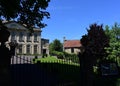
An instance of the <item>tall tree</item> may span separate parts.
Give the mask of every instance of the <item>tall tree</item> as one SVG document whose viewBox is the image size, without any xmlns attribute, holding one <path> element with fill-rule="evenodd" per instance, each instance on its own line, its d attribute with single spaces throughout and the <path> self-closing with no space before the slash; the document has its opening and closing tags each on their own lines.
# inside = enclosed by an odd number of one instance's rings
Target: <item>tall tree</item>
<svg viewBox="0 0 120 86">
<path fill-rule="evenodd" d="M 92 26 L 91 24 L 89 28 L 91 29 L 87 29 L 88 34 L 87 32 L 87 34 L 82 36 L 81 42 L 85 49 L 85 50 L 82 54 L 80 58 L 80 63 L 81 79 L 81 84 L 82 82 L 81 86 L 92 86 L 93 72 L 93 67 L 97 62 L 98 59 L 103 59 L 105 57 L 106 53 L 105 49 L 103 49 L 109 45 L 109 40 L 105 33 L 103 29 L 103 26 L 102 25 L 92 24 Z"/>
<path fill-rule="evenodd" d="M 120 58 L 120 24 L 119 26 L 116 22 L 112 27 L 113 28 L 109 29 L 105 27 L 105 31 L 106 35 L 108 35 L 110 39 L 110 43 L 109 44 L 110 46 L 106 48 L 106 50 L 108 54 L 108 59 L 111 59 L 115 61 L 118 61 L 119 64 L 119 58 L 120 60 L 119 56 Z"/>
<path fill-rule="evenodd" d="M 9 20 L 13 18 L 17 17 L 18 12 L 20 5 L 19 7 L 20 3 L 20 0 L 8 0 L 10 1 L 6 0 L 0 0 L 0 20 L 5 19 Z"/>
<path fill-rule="evenodd" d="M 42 22 L 42 21 L 44 17 L 49 18 L 50 16 L 49 12 L 46 11 L 47 6 L 48 8 L 48 2 L 49 4 L 50 0 L 8 0 L 10 1 L 6 0 L 0 0 L 0 21 L 5 20 L 9 21 L 10 20 L 14 20 L 21 23 L 22 24 L 26 24 L 26 28 L 27 27 L 31 30 L 33 29 L 30 27 L 37 27 L 42 28 L 46 26 L 47 25 Z M 2 22 L 0 23 L 1 25 L 2 23 Z"/>
</svg>

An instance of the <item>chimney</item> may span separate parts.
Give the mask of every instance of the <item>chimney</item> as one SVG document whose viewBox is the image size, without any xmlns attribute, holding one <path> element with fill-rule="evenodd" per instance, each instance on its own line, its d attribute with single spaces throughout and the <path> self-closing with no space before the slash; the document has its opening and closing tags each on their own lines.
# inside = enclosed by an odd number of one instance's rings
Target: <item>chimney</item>
<svg viewBox="0 0 120 86">
<path fill-rule="evenodd" d="M 66 40 L 66 37 L 63 37 L 63 44 Z"/>
</svg>

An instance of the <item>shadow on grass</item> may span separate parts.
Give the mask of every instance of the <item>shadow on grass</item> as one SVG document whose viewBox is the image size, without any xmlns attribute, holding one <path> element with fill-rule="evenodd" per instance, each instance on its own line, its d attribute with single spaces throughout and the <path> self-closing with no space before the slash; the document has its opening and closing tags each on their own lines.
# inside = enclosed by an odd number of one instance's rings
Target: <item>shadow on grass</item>
<svg viewBox="0 0 120 86">
<path fill-rule="evenodd" d="M 65 64 L 53 63 L 41 63 L 37 64 L 21 64 L 11 65 L 12 81 L 13 81 L 12 83 L 13 85 L 11 86 L 80 86 L 80 70 L 79 66 L 69 65 Z M 102 77 L 96 76 L 94 82 L 94 86 L 120 86 L 120 81 L 118 76 L 116 77 L 110 76 L 112 77 Z"/>
</svg>

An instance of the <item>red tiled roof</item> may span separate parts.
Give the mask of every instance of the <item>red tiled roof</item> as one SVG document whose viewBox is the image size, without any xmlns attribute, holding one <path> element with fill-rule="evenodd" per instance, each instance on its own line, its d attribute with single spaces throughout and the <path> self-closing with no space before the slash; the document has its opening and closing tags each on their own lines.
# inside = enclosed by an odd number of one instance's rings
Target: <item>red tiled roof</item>
<svg viewBox="0 0 120 86">
<path fill-rule="evenodd" d="M 75 47 L 81 47 L 82 46 L 80 42 L 80 40 L 67 40 L 65 41 L 64 42 L 64 48 L 68 48 Z"/>
</svg>

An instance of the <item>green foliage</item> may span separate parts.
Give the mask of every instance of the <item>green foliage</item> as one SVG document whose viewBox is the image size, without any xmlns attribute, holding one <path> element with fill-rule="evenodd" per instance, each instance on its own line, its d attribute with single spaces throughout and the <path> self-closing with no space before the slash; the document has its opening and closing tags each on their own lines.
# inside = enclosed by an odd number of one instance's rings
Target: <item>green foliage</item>
<svg viewBox="0 0 120 86">
<path fill-rule="evenodd" d="M 64 52 L 52 51 L 50 54 L 50 55 L 55 56 L 59 59 L 65 59 L 67 61 L 71 61 L 75 63 L 79 63 L 79 59 L 77 55 L 75 54 L 70 54 L 66 52 Z"/>
<path fill-rule="evenodd" d="M 21 21 L 19 22 L 25 24 L 29 27 L 33 27 L 31 26 L 35 25 L 39 27 L 42 28 L 47 25 L 41 22 L 42 21 L 44 17 L 49 18 L 50 14 L 49 13 L 45 11 L 48 6 L 48 4 L 50 0 L 21 0 L 20 5 L 20 9 L 19 13 L 20 17 L 19 16 L 18 21 Z"/>
<path fill-rule="evenodd" d="M 75 54 L 70 54 L 66 52 L 62 52 L 64 53 L 64 59 L 69 60 L 70 60 L 75 63 L 79 63 L 79 59 L 77 55 Z"/>
<path fill-rule="evenodd" d="M 64 59 L 64 55 L 63 52 L 56 51 L 52 51 L 50 54 L 50 55 L 55 56 L 59 59 Z"/>
<path fill-rule="evenodd" d="M 62 52 L 63 50 L 63 46 L 61 42 L 59 41 L 61 40 L 55 39 L 51 44 L 50 42 L 49 50 L 50 48 L 50 53 L 52 53 L 54 51 Z"/>
<path fill-rule="evenodd" d="M 62 42 L 61 44 L 60 40 L 56 39 L 51 43 L 50 43 L 49 47 L 50 55 L 55 56 L 60 59 L 63 59 L 64 57 L 63 53 L 62 52 Z"/>
<path fill-rule="evenodd" d="M 67 61 L 69 60 L 59 59 L 53 56 L 49 56 L 45 58 L 41 58 L 35 59 L 34 57 L 33 62 L 34 63 L 38 63 L 36 62 L 45 63 L 53 63 L 66 64 L 79 66 L 80 65 L 73 62 Z"/>
<path fill-rule="evenodd" d="M 119 60 L 120 54 L 120 24 L 119 26 L 116 22 L 113 27 L 112 25 L 112 28 L 111 29 L 105 28 L 105 31 L 107 35 L 108 35 L 110 39 L 110 43 L 108 44 L 111 45 L 107 48 L 105 48 L 107 53 L 108 53 L 108 59 L 111 59 L 115 61 L 119 61 L 120 59 Z"/>
<path fill-rule="evenodd" d="M 17 21 L 22 24 L 26 24 L 26 28 L 27 26 L 32 32 L 32 28 L 30 27 L 37 27 L 42 28 L 46 26 L 46 24 L 42 23 L 42 21 L 44 17 L 49 18 L 50 16 L 49 12 L 46 11 L 47 6 L 48 8 L 48 2 L 49 4 L 50 0 L 9 0 L 9 2 L 8 4 L 8 0 L 0 0 L 0 20 L 13 20 Z"/>
</svg>

